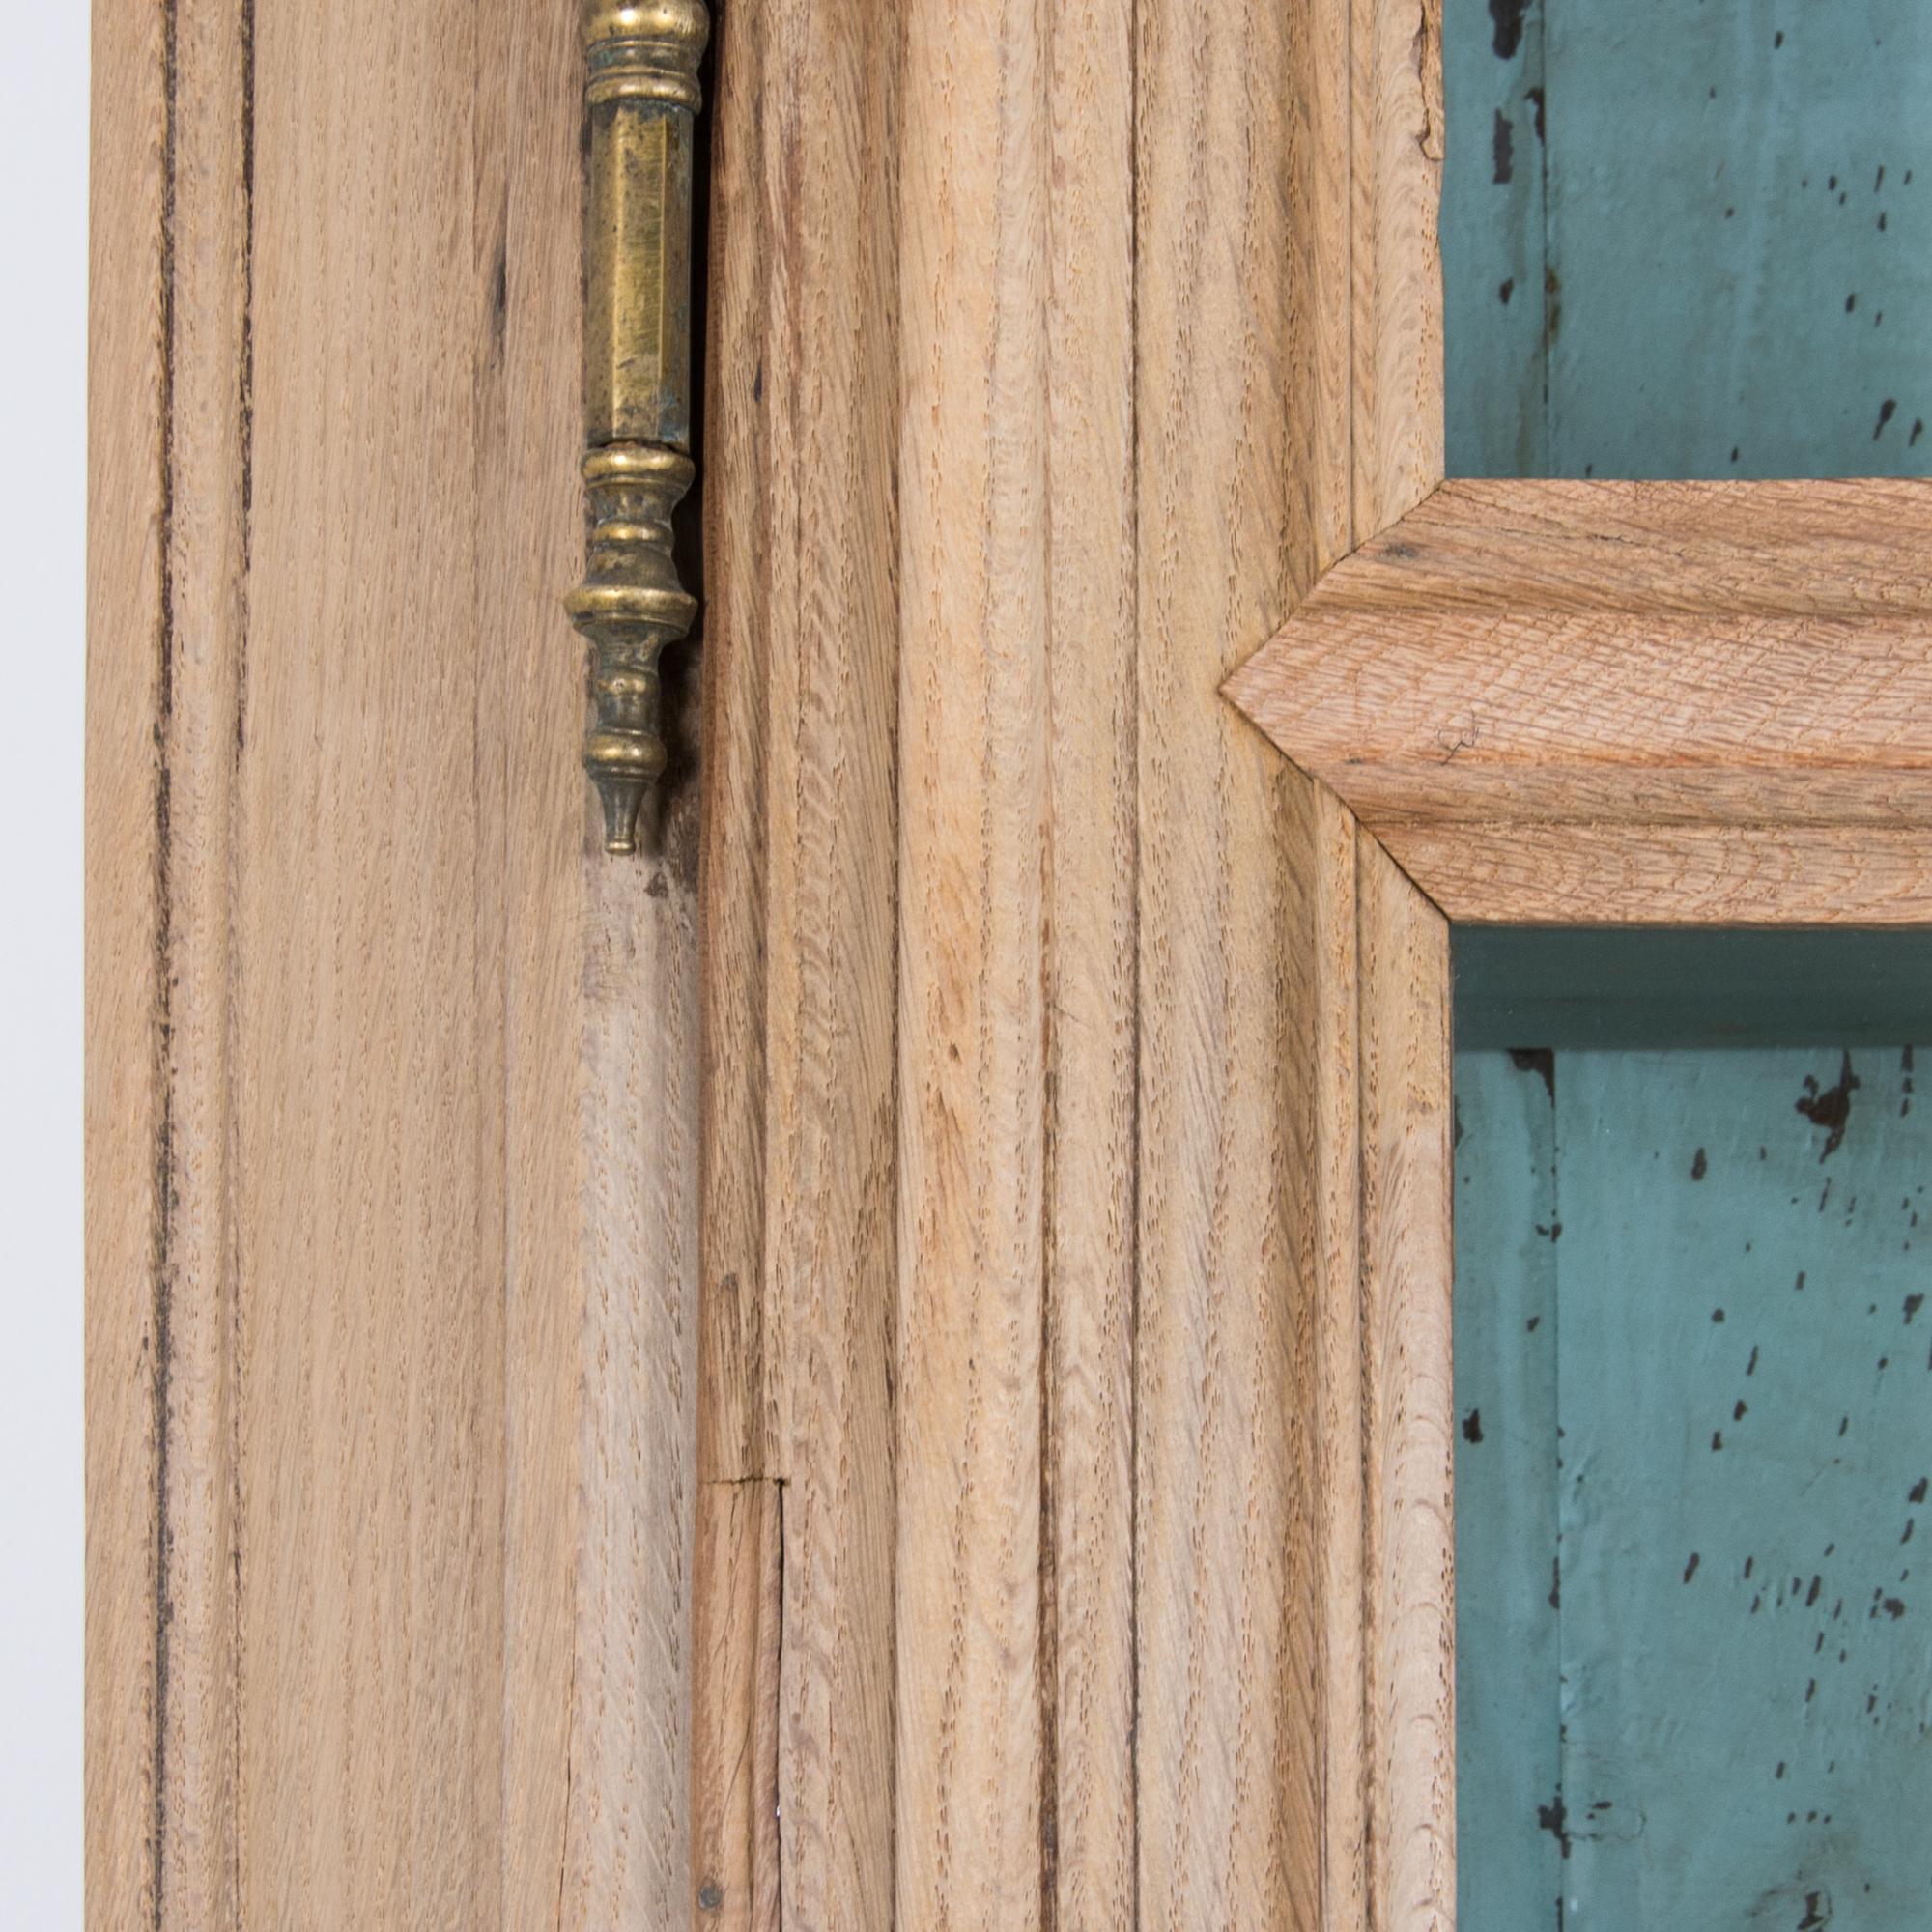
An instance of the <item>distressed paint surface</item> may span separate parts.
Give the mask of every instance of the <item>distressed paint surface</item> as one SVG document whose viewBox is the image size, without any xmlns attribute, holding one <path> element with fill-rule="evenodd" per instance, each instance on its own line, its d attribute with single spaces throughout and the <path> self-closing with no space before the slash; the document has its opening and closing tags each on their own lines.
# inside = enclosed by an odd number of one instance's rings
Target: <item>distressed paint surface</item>
<svg viewBox="0 0 1932 1932">
<path fill-rule="evenodd" d="M 1458 1060 L 1457 1378 L 1463 1924 L 1494 1932 L 1534 1927 L 1815 1928 L 1834 1921 L 1891 1932 L 1923 1926 L 1931 1895 L 1932 1733 L 1932 1602 L 1918 1575 L 1932 1457 L 1932 1270 L 1919 1227 L 1932 1179 L 1932 1120 L 1914 1104 L 1911 1050 L 1835 1047 L 1466 1053 Z M 1525 1791 L 1525 1767 L 1551 1765 L 1553 1781 Z"/>
<path fill-rule="evenodd" d="M 1551 1598 L 1557 1541 L 1555 1249 L 1549 1238 L 1555 1208 L 1553 1094 L 1539 1055 L 1460 1053 L 1455 1064 L 1456 1217 L 1454 1369 L 1457 1417 L 1457 1498 L 1459 1925 L 1492 1932 L 1548 1923 L 1562 1882 L 1559 1843 L 1542 1828 L 1541 1814 L 1560 1786 L 1558 1623 Z"/>
<path fill-rule="evenodd" d="M 1491 934 L 1459 951 L 1457 1293 L 1460 1922 L 1466 1928 L 1921 1928 L 1932 1911 L 1932 1650 L 1912 1572 L 1932 1456 L 1932 1343 L 1917 1230 L 1932 1148 L 1899 1039 L 1916 1031 L 1917 943 L 1836 937 L 1851 957 L 1799 959 L 1784 941 L 1665 937 L 1635 957 L 1628 935 Z M 1450 474 L 1678 477 L 1932 474 L 1932 10 L 1917 0 L 1444 0 L 1447 440 Z M 1858 1085 L 1833 1146 L 1845 1040 Z M 1830 1050 L 1765 1043 L 1826 1037 Z"/>
<path fill-rule="evenodd" d="M 1916 475 L 1932 466 L 1932 11 L 1919 0 L 1444 0 L 1446 146 L 1443 227 L 1449 474 L 1663 477 Z"/>
</svg>

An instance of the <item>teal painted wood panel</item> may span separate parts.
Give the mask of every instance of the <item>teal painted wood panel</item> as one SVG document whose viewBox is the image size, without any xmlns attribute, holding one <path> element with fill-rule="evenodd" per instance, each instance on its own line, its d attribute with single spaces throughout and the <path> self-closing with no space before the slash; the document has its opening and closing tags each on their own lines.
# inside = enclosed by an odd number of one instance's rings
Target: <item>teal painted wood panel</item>
<svg viewBox="0 0 1932 1932">
<path fill-rule="evenodd" d="M 1591 1927 L 1909 1931 L 1932 1924 L 1932 1608 L 1912 1577 L 1932 1457 L 1932 1292 L 1915 1250 L 1932 1150 L 1902 1039 L 1932 1035 L 1927 936 L 1459 935 L 1456 1339 L 1460 1905 L 1463 1932 Z M 1932 474 L 1932 0 L 1444 0 L 1448 142 L 1443 210 L 1449 470 L 1456 474 L 1647 476 Z M 1842 1124 L 1833 1116 L 1848 1049 L 1857 1081 Z"/>
<path fill-rule="evenodd" d="M 1557 1556 L 1555 1184 L 1553 1087 L 1544 1079 L 1545 1055 L 1460 1054 L 1455 1062 L 1456 1257 L 1454 1357 L 1455 1397 L 1461 1431 L 1456 1467 L 1460 1857 L 1459 1923 L 1467 1932 L 1551 1925 L 1563 1881 L 1559 1843 L 1544 1822 L 1561 1788 L 1558 1624 L 1553 1598 Z"/>
<path fill-rule="evenodd" d="M 1916 1109 L 1910 1049 L 1787 1048 L 1461 1053 L 1457 1061 L 1457 1300 L 1460 1911 L 1465 1932 L 1695 1927 L 1704 1932 L 1848 1925 L 1899 1932 L 1932 1919 L 1932 1598 L 1918 1571 L 1932 1521 L 1932 1278 L 1920 1227 L 1932 1182 L 1932 1116 Z"/>
<path fill-rule="evenodd" d="M 1932 1159 L 1926 1113 L 1911 1113 L 1910 1055 L 1817 1050 L 1560 1056 L 1556 1103 L 1560 1213 L 1578 1245 L 1558 1264 L 1563 1816 L 1570 1932 L 1638 1926 L 1923 1928 L 1932 1904 L 1932 1601 L 1915 1580 L 1917 1526 L 1932 1459 L 1932 1332 L 1921 1314 L 1929 1272 L 1914 1246 Z"/>
<path fill-rule="evenodd" d="M 1448 462 L 1451 474 L 1677 477 L 1932 474 L 1932 8 L 1915 0 L 1445 0 L 1446 154 L 1443 213 Z"/>
<path fill-rule="evenodd" d="M 1542 0 L 1490 10 L 1484 0 L 1443 0 L 1445 139 L 1440 235 L 1443 265 L 1447 469 L 1452 475 L 1534 476 L 1552 474 L 1547 412 L 1547 258 L 1544 195 L 1547 104 Z"/>
<path fill-rule="evenodd" d="M 1932 1157 L 1901 1039 L 1926 1034 L 1924 939 L 1488 934 L 1457 946 L 1457 1549 L 1461 1921 L 1465 1932 L 1550 1927 L 1918 1930 L 1932 1918 L 1932 1650 L 1912 1569 L 1932 1461 L 1932 1336 L 1915 1241 Z M 1927 475 L 1932 457 L 1932 4 L 1908 0 L 1444 0 L 1448 154 L 1443 193 L 1449 469 L 1460 475 Z M 1856 1076 L 1841 1135 L 1833 1122 L 1848 1044 Z"/>
<path fill-rule="evenodd" d="M 1526 1039 L 1556 1047 L 1672 1047 L 1774 1045 L 1827 1037 L 1851 1046 L 1886 1046 L 1915 1034 L 1925 1017 L 1932 981 L 1932 930 L 1827 928 L 1766 930 L 1462 927 L 1454 935 L 1456 1045 L 1459 1049 L 1502 1048 Z"/>
</svg>

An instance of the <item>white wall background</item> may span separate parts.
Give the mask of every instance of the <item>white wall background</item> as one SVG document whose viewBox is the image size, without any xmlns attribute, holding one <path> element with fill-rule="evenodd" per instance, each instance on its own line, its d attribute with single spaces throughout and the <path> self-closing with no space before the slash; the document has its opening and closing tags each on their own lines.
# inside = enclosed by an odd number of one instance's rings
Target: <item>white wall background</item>
<svg viewBox="0 0 1932 1932">
<path fill-rule="evenodd" d="M 82 770 L 88 8 L 85 0 L 0 0 L 0 1923 L 28 1932 L 61 1932 L 81 1926 L 82 1565 Z"/>
</svg>

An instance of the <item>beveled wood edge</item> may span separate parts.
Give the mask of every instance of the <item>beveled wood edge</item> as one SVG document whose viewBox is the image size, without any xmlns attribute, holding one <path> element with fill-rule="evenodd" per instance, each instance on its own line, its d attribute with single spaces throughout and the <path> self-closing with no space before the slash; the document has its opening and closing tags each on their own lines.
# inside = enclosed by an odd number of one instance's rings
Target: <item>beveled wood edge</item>
<svg viewBox="0 0 1932 1932">
<path fill-rule="evenodd" d="M 1565 762 L 1492 760 L 1478 788 L 1447 776 L 1454 750 L 1433 763 L 1309 756 L 1273 712 L 1275 659 L 1296 617 L 1354 563 L 1463 488 L 1535 506 L 1595 497 L 1607 505 L 1651 492 L 1752 501 L 1766 529 L 1794 502 L 1836 498 L 1838 508 L 1917 495 L 1932 518 L 1932 480 L 1848 479 L 1633 483 L 1603 480 L 1446 478 L 1325 572 L 1279 629 L 1224 682 L 1221 695 L 1299 770 L 1334 792 L 1362 828 L 1453 923 L 1575 926 L 1932 925 L 1932 764 L 1907 760 L 1833 769 L 1786 755 L 1707 759 L 1694 766 L 1645 755 L 1645 740 L 1633 732 L 1623 759 Z M 1618 637 L 1647 636 L 1661 653 L 1674 647 L 1686 619 L 1684 601 L 1665 590 L 1605 607 L 1605 627 Z M 1599 714 L 1590 686 L 1578 680 L 1564 691 L 1545 681 L 1540 701 Z M 1440 737 L 1447 748 L 1457 743 L 1446 718 Z"/>
<path fill-rule="evenodd" d="M 1349 1931 L 1450 1932 L 1456 1921 L 1455 1541 L 1454 1537 L 1452 972 L 1449 923 L 1357 822 L 1355 961 L 1357 1073 L 1352 1125 L 1358 1196 L 1357 1306 L 1362 1347 L 1359 1410 L 1363 1514 L 1363 1635 L 1368 1909 Z"/>
<path fill-rule="evenodd" d="M 1316 786 L 1319 823 L 1351 827 L 1357 840 L 1349 943 L 1318 954 L 1317 1009 L 1340 1007 L 1352 1024 L 1320 1036 L 1315 1084 L 1321 1196 L 1343 1244 L 1322 1297 L 1330 1330 L 1350 1342 L 1323 1351 L 1316 1372 L 1317 1403 L 1324 1418 L 1321 1533 L 1328 1615 L 1346 1622 L 1359 1582 L 1358 1645 L 1337 1626 L 1326 1634 L 1330 1709 L 1323 1821 L 1341 1871 L 1361 1861 L 1334 1922 L 1350 1929 L 1381 1918 L 1397 1932 L 1448 1932 L 1455 1922 L 1454 1499 L 1449 1314 L 1453 1286 L 1451 1178 L 1443 1122 L 1451 1118 L 1449 930 L 1459 923 L 1749 925 L 1932 923 L 1932 812 L 1922 772 L 1900 767 L 1883 811 L 1796 765 L 1716 764 L 1712 786 L 1684 785 L 1675 817 L 1610 812 L 1589 797 L 1564 802 L 1579 774 L 1539 768 L 1544 783 L 1519 789 L 1535 807 L 1513 817 L 1478 816 L 1449 789 L 1421 813 L 1359 810 L 1347 778 L 1304 765 L 1254 713 L 1250 661 L 1222 690 Z M 1363 1728 L 1337 1719 L 1351 1682 L 1361 1687 Z"/>
</svg>

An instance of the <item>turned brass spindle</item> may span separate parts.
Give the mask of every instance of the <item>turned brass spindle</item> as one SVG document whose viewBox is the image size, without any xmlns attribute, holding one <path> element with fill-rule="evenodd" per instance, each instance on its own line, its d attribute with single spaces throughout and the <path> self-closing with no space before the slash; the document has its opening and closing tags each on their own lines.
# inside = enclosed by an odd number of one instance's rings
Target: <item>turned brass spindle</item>
<svg viewBox="0 0 1932 1932">
<path fill-rule="evenodd" d="M 566 600 L 566 610 L 592 646 L 595 717 L 585 740 L 584 762 L 602 801 L 607 850 L 634 851 L 641 801 L 667 761 L 659 724 L 658 654 L 691 629 L 697 604 L 678 580 L 671 553 L 671 514 L 695 478 L 689 450 L 691 229 L 695 118 L 701 99 L 696 71 L 710 29 L 703 0 L 587 0 L 584 12 L 589 133 L 584 335 L 586 452 L 582 469 L 593 518 L 584 581 Z"/>
</svg>

